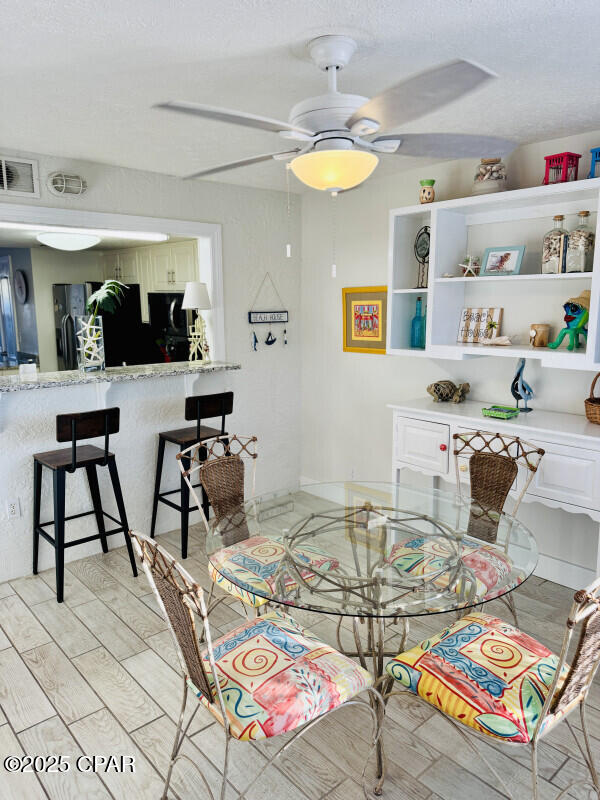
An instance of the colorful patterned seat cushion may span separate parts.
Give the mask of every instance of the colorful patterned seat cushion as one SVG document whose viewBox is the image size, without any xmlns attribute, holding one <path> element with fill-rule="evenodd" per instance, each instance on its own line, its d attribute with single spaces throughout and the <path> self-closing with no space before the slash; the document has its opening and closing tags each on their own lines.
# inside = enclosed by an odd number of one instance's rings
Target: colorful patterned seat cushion
<svg viewBox="0 0 600 800">
<path fill-rule="evenodd" d="M 277 568 L 285 552 L 281 537 L 254 536 L 211 554 L 209 566 L 209 575 L 218 586 L 247 604 L 256 607 L 264 605 L 275 590 Z M 303 545 L 294 549 L 297 557 L 308 565 L 301 572 L 302 577 L 309 582 L 316 577 L 314 570 L 328 571 L 339 567 L 339 562 L 318 548 L 310 545 Z M 285 577 L 286 590 L 292 589 L 297 585 L 293 576 L 286 572 Z"/>
<path fill-rule="evenodd" d="M 462 560 L 465 566 L 472 570 L 476 580 L 476 596 L 479 602 L 484 602 L 492 599 L 519 585 L 525 578 L 524 573 L 515 568 L 510 558 L 499 548 L 491 544 L 471 544 L 463 541 L 461 545 Z M 454 551 L 442 540 L 433 540 L 418 536 L 412 536 L 392 545 L 386 560 L 397 569 L 410 575 L 426 578 L 434 575 L 444 568 L 444 562 Z M 449 577 L 448 571 L 433 580 L 434 585 L 442 588 L 448 585 Z"/>
<path fill-rule="evenodd" d="M 219 681 L 232 735 L 241 740 L 263 739 L 293 730 L 341 704 L 373 684 L 371 675 L 354 662 L 306 631 L 287 615 L 274 611 L 247 623 L 214 642 L 213 649 Z M 220 715 L 218 699 L 210 705 L 188 678 L 188 684 L 218 719 Z M 205 668 L 212 686 L 213 678 L 207 654 L 203 653 Z"/>
<path fill-rule="evenodd" d="M 529 743 L 556 672 L 558 657 L 534 639 L 496 617 L 474 612 L 464 617 L 436 636 L 397 656 L 387 664 L 387 672 L 404 686 L 458 721 L 480 732 L 500 739 L 523 743 Z M 560 680 L 561 685 L 568 672 L 565 667 Z"/>
</svg>

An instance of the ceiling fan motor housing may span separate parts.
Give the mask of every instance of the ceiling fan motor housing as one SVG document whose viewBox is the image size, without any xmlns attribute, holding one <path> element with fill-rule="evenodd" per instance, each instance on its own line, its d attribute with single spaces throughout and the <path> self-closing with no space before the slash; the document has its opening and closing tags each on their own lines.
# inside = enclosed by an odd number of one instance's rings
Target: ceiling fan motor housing
<svg viewBox="0 0 600 800">
<path fill-rule="evenodd" d="M 289 123 L 312 131 L 316 133 L 330 131 L 348 130 L 346 123 L 355 111 L 367 102 L 368 98 L 358 95 L 339 93 L 332 93 L 306 99 L 296 104 L 291 110 L 289 118 Z"/>
</svg>

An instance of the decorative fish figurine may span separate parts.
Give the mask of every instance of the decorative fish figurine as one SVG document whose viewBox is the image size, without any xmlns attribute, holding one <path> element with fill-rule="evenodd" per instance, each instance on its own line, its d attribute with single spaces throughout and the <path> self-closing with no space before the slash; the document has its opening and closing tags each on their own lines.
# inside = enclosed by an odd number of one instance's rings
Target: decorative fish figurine
<svg viewBox="0 0 600 800">
<path fill-rule="evenodd" d="M 451 400 L 455 403 L 461 403 L 470 391 L 470 383 L 465 383 L 457 385 L 447 379 L 430 384 L 427 388 L 427 392 L 433 397 L 434 402 L 445 402 Z"/>
</svg>

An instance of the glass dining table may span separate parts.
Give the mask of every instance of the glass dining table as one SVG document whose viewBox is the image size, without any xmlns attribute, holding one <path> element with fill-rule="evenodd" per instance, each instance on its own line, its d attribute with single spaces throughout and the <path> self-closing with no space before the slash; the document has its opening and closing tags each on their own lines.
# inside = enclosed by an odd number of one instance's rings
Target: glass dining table
<svg viewBox="0 0 600 800">
<path fill-rule="evenodd" d="M 297 489 L 254 498 L 212 524 L 206 540 L 207 555 L 217 581 L 222 580 L 253 598 L 258 607 L 263 601 L 304 610 L 337 618 L 337 647 L 348 656 L 356 658 L 378 681 L 384 674 L 385 660 L 406 648 L 410 618 L 462 611 L 505 596 L 520 587 L 536 568 L 538 552 L 534 536 L 520 521 L 451 492 L 386 483 L 338 482 L 305 485 Z M 354 641 L 349 645 L 342 642 L 341 630 L 346 617 Z M 398 638 L 385 633 L 388 625 L 397 625 Z M 378 752 L 378 772 L 383 771 L 383 754 Z"/>
</svg>

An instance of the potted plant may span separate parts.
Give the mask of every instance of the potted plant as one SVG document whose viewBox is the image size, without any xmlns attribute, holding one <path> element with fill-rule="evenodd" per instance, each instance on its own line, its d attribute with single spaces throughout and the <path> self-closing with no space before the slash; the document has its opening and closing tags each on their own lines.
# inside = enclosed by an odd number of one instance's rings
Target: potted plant
<svg viewBox="0 0 600 800">
<path fill-rule="evenodd" d="M 76 330 L 78 363 L 81 371 L 87 371 L 105 370 L 105 360 L 102 317 L 98 312 L 114 313 L 121 301 L 123 294 L 123 290 L 129 287 L 117 280 L 106 280 L 98 290 L 90 295 L 86 304 L 87 315 L 77 316 L 75 320 Z"/>
</svg>

